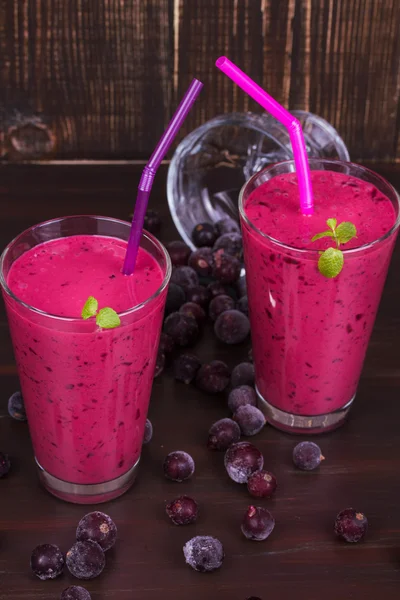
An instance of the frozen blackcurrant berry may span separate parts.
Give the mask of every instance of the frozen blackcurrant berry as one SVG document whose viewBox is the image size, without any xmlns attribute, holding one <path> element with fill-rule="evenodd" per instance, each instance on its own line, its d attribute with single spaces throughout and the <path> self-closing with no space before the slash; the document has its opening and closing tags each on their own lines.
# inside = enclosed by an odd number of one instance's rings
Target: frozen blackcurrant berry
<svg viewBox="0 0 400 600">
<path fill-rule="evenodd" d="M 26 421 L 27 419 L 23 398 L 21 392 L 17 391 L 11 395 L 8 401 L 8 411 L 10 416 L 16 420 L 21 421 Z"/>
<path fill-rule="evenodd" d="M 277 486 L 277 482 L 275 476 L 271 473 L 265 470 L 261 470 L 254 473 L 248 478 L 247 485 L 248 490 L 251 495 L 255 497 L 267 498 L 273 495 L 275 491 Z"/>
<path fill-rule="evenodd" d="M 98 543 L 104 552 L 110 549 L 115 543 L 117 535 L 117 529 L 115 524 L 109 515 L 99 511 L 95 511 L 90 513 L 89 513 L 82 518 L 77 527 L 76 536 L 77 541 L 86 541 L 90 540 Z"/>
<path fill-rule="evenodd" d="M 151 440 L 153 436 L 153 427 L 151 421 L 148 419 L 146 419 L 146 421 L 144 433 L 143 444 L 148 444 Z"/>
<path fill-rule="evenodd" d="M 226 234 L 232 233 L 236 233 L 240 234 L 240 227 L 238 223 L 229 217 L 226 217 L 216 222 L 215 225 L 216 230 L 219 236 Z"/>
<path fill-rule="evenodd" d="M 200 286 L 195 286 L 187 290 L 186 297 L 188 302 L 193 302 L 203 307 L 207 307 L 211 298 L 210 294 L 206 287 L 199 285 Z"/>
<path fill-rule="evenodd" d="M 173 268 L 170 282 L 180 286 L 185 292 L 192 287 L 199 285 L 199 281 L 197 273 L 189 266 L 182 266 Z"/>
<path fill-rule="evenodd" d="M 100 545 L 96 542 L 91 540 L 85 541 L 77 541 L 66 554 L 66 564 L 68 569 L 72 575 L 79 579 L 91 579 L 97 577 L 103 570 L 105 566 L 105 555 Z"/>
<path fill-rule="evenodd" d="M 190 540 L 184 545 L 183 550 L 186 562 L 189 565 L 195 570 L 199 572 L 211 572 L 221 567 L 224 557 L 224 550 L 220 541 L 216 538 L 209 536 L 196 536 Z"/>
<path fill-rule="evenodd" d="M 306 441 L 298 443 L 293 450 L 293 461 L 296 467 L 302 470 L 306 470 L 308 471 L 316 469 L 324 459 L 320 447 L 315 443 Z"/>
<path fill-rule="evenodd" d="M 236 365 L 232 371 L 231 378 L 231 384 L 233 388 L 245 385 L 250 386 L 254 386 L 255 380 L 255 376 L 254 365 L 249 362 L 243 362 Z"/>
<path fill-rule="evenodd" d="M 248 360 L 251 362 L 253 362 L 253 351 L 251 347 L 248 352 Z"/>
<path fill-rule="evenodd" d="M 156 363 L 154 371 L 154 378 L 158 377 L 163 372 L 166 358 L 164 352 L 163 352 L 159 349 L 157 354 Z"/>
<path fill-rule="evenodd" d="M 240 234 L 236 233 L 226 233 L 219 237 L 216 241 L 213 247 L 214 252 L 222 249 L 224 252 L 233 256 L 240 260 L 242 256 L 243 249 L 242 242 L 242 238 Z"/>
<path fill-rule="evenodd" d="M 240 275 L 241 267 L 240 261 L 235 257 L 229 254 L 226 254 L 222 248 L 213 253 L 214 263 L 212 273 L 213 276 L 222 283 L 228 284 L 236 281 Z"/>
<path fill-rule="evenodd" d="M 255 389 L 247 385 L 243 385 L 230 391 L 228 398 L 228 406 L 232 413 L 236 413 L 238 409 L 242 406 L 248 405 L 257 406 L 257 399 Z"/>
<path fill-rule="evenodd" d="M 215 228 L 213 224 L 207 222 L 203 222 L 195 226 L 192 232 L 192 240 L 194 244 L 198 247 L 209 246 L 213 246 L 214 243 L 217 237 L 217 233 Z"/>
<path fill-rule="evenodd" d="M 210 303 L 209 308 L 209 315 L 212 321 L 215 321 L 219 315 L 228 310 L 232 310 L 235 306 L 235 302 L 230 296 L 226 295 L 220 295 L 213 298 Z"/>
<path fill-rule="evenodd" d="M 257 541 L 261 541 L 267 539 L 274 529 L 275 521 L 273 517 L 269 511 L 262 507 L 249 506 L 245 514 L 242 522 L 241 529 L 246 538 Z"/>
<path fill-rule="evenodd" d="M 160 338 L 159 347 L 159 351 L 163 352 L 166 356 L 166 357 L 170 355 L 173 351 L 175 347 L 175 345 L 174 341 L 170 336 L 163 332 L 162 331 Z"/>
<path fill-rule="evenodd" d="M 245 296 L 247 296 L 247 285 L 245 276 L 241 276 L 238 280 L 236 284 L 236 288 L 238 297 L 241 298 Z"/>
<path fill-rule="evenodd" d="M 170 256 L 171 260 L 173 266 L 183 266 L 187 265 L 188 261 L 191 251 L 190 247 L 186 245 L 183 241 L 177 240 L 166 244 L 166 248 Z"/>
<path fill-rule="evenodd" d="M 195 354 L 185 353 L 178 356 L 175 360 L 173 364 L 173 373 L 175 379 L 184 383 L 187 384 L 191 383 L 195 378 L 197 373 L 201 366 L 201 361 Z"/>
<path fill-rule="evenodd" d="M 217 281 L 214 281 L 208 284 L 207 288 L 210 293 L 210 297 L 211 299 L 217 297 L 215 296 L 224 295 L 228 295 L 227 290 L 227 286 L 224 286 L 221 282 Z"/>
<path fill-rule="evenodd" d="M 240 406 L 234 414 L 233 418 L 238 424 L 240 428 L 243 435 L 247 436 L 251 436 L 255 435 L 261 431 L 265 425 L 266 421 L 264 415 L 257 407 L 247 404 L 248 405 Z"/>
<path fill-rule="evenodd" d="M 230 478 L 235 482 L 243 484 L 247 482 L 251 474 L 262 469 L 263 468 L 264 460 L 260 451 L 252 444 L 248 442 L 239 442 L 229 447 L 225 455 L 224 462 L 226 470 Z"/>
<path fill-rule="evenodd" d="M 212 425 L 209 431 L 208 443 L 207 444 L 208 449 L 213 450 L 224 451 L 228 449 L 233 443 L 237 443 L 240 439 L 241 434 L 240 429 L 237 423 L 231 419 L 227 418 L 223 418 Z"/>
<path fill-rule="evenodd" d="M 0 452 L 0 478 L 6 476 L 9 472 L 11 467 L 11 463 L 8 455 L 2 452 Z"/>
<path fill-rule="evenodd" d="M 173 481 L 181 482 L 188 479 L 193 475 L 195 468 L 195 464 L 193 458 L 187 453 L 183 451 L 173 451 L 165 459 L 163 467 L 165 476 L 169 479 Z"/>
<path fill-rule="evenodd" d="M 348 508 L 341 511 L 337 516 L 335 521 L 334 530 L 337 536 L 347 542 L 355 543 L 361 540 L 367 532 L 368 524 L 368 520 L 364 514 L 351 508 Z"/>
<path fill-rule="evenodd" d="M 182 496 L 175 499 L 166 506 L 166 512 L 168 516 L 175 525 L 186 525 L 194 523 L 197 519 L 198 515 L 198 506 L 196 502 L 191 498 L 187 496 Z"/>
<path fill-rule="evenodd" d="M 161 228 L 161 220 L 159 215 L 157 211 L 150 209 L 148 209 L 145 215 L 144 220 L 144 228 L 151 233 L 155 234 L 159 232 Z"/>
<path fill-rule="evenodd" d="M 188 261 L 188 265 L 195 270 L 198 275 L 205 277 L 211 275 L 213 264 L 213 250 L 209 247 L 202 247 L 204 248 L 199 248 L 191 254 Z"/>
<path fill-rule="evenodd" d="M 51 544 L 43 544 L 38 546 L 33 550 L 30 563 L 33 573 L 42 580 L 55 579 L 62 573 L 65 563 L 64 556 L 58 546 Z"/>
<path fill-rule="evenodd" d="M 248 303 L 248 299 L 247 295 L 245 295 L 240 298 L 237 305 L 238 310 L 247 316 L 249 316 Z"/>
<path fill-rule="evenodd" d="M 178 312 L 174 312 L 167 317 L 164 323 L 164 332 L 171 336 L 175 343 L 180 346 L 185 346 L 193 344 L 197 339 L 199 331 L 197 323 L 194 318 L 181 314 Z"/>
<path fill-rule="evenodd" d="M 91 596 L 88 590 L 80 586 L 70 586 L 63 591 L 61 595 L 60 600 L 91 600 Z"/>
<path fill-rule="evenodd" d="M 215 323 L 214 330 L 216 337 L 222 342 L 228 344 L 237 344 L 243 342 L 250 332 L 250 323 L 248 318 L 244 314 L 237 310 L 228 310 L 219 315 Z"/>
<path fill-rule="evenodd" d="M 230 372 L 228 367 L 223 361 L 215 360 L 201 366 L 196 376 L 195 382 L 197 387 L 203 391 L 211 394 L 220 393 L 228 386 L 230 378 Z"/>
<path fill-rule="evenodd" d="M 170 282 L 168 289 L 166 301 L 165 312 L 166 316 L 167 315 L 178 310 L 179 310 L 180 306 L 185 303 L 186 297 L 184 290 L 180 286 Z"/>
<path fill-rule="evenodd" d="M 187 302 L 183 304 L 179 310 L 179 313 L 190 317 L 195 319 L 198 324 L 202 324 L 206 319 L 206 314 L 204 310 L 200 305 L 193 302 Z"/>
</svg>

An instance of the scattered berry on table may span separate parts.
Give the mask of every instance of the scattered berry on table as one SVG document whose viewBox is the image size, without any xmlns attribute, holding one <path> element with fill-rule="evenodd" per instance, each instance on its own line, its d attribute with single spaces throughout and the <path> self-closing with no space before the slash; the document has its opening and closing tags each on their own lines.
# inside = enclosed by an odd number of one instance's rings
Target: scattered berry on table
<svg viewBox="0 0 400 600">
<path fill-rule="evenodd" d="M 61 575 L 64 568 L 65 562 L 64 556 L 58 546 L 51 544 L 43 544 L 37 546 L 32 553 L 30 563 L 32 571 L 39 579 L 43 580 L 54 579 Z"/>
<path fill-rule="evenodd" d="M 219 315 L 228 310 L 232 310 L 235 306 L 235 302 L 230 296 L 226 295 L 218 295 L 211 300 L 208 311 L 209 316 L 212 321 L 215 321 Z"/>
<path fill-rule="evenodd" d="M 184 242 L 180 240 L 176 240 L 166 244 L 166 248 L 170 256 L 171 260 L 173 266 L 183 266 L 187 265 L 188 259 L 191 253 L 191 249 Z"/>
<path fill-rule="evenodd" d="M 88 590 L 80 586 L 70 586 L 63 591 L 61 595 L 60 600 L 91 600 L 91 596 Z"/>
<path fill-rule="evenodd" d="M 248 303 L 248 299 L 247 295 L 245 295 L 240 298 L 237 305 L 238 310 L 247 316 L 249 316 Z"/>
<path fill-rule="evenodd" d="M 193 474 L 195 470 L 195 464 L 193 458 L 187 453 L 183 451 L 174 451 L 167 455 L 163 466 L 165 477 L 173 481 L 181 482 L 190 478 Z"/>
<path fill-rule="evenodd" d="M 105 566 L 105 555 L 101 547 L 97 542 L 90 540 L 86 541 L 79 541 L 74 544 L 66 554 L 66 564 L 68 569 L 73 576 L 79 579 L 92 579 L 98 576 L 103 570 Z"/>
<path fill-rule="evenodd" d="M 211 572 L 221 567 L 224 557 L 224 550 L 221 542 L 216 538 L 209 536 L 196 536 L 190 540 L 184 545 L 183 550 L 186 562 L 189 565 L 195 570 L 199 572 Z"/>
<path fill-rule="evenodd" d="M 2 452 L 0 452 L 0 478 L 6 476 L 9 472 L 11 467 L 11 463 L 8 455 Z"/>
<path fill-rule="evenodd" d="M 165 312 L 166 316 L 167 315 L 178 310 L 185 303 L 186 299 L 185 291 L 178 285 L 170 282 L 168 289 L 166 301 Z"/>
<path fill-rule="evenodd" d="M 148 209 L 145 215 L 144 220 L 144 229 L 153 234 L 155 234 L 159 232 L 161 228 L 161 220 L 159 215 L 157 211 L 150 209 Z"/>
<path fill-rule="evenodd" d="M 199 248 L 190 254 L 188 261 L 188 265 L 195 270 L 198 275 L 205 277 L 211 275 L 212 271 L 213 263 L 213 253 L 212 248 L 208 247 L 202 247 L 204 248 Z"/>
<path fill-rule="evenodd" d="M 16 420 L 21 421 L 26 421 L 27 419 L 23 398 L 21 392 L 17 391 L 11 395 L 8 401 L 8 411 L 10 416 Z"/>
<path fill-rule="evenodd" d="M 162 331 L 160 338 L 159 346 L 159 350 L 164 353 L 166 357 L 172 353 L 175 347 L 175 345 L 174 341 L 171 336 L 163 332 Z"/>
<path fill-rule="evenodd" d="M 198 515 L 198 506 L 194 499 L 187 496 L 182 496 L 175 499 L 166 506 L 166 512 L 168 516 L 175 525 L 186 525 L 194 523 L 197 519 Z"/>
<path fill-rule="evenodd" d="M 194 302 L 187 302 L 181 306 L 178 313 L 194 318 L 197 322 L 199 324 L 203 323 L 206 319 L 206 314 L 204 310 L 201 305 Z"/>
<path fill-rule="evenodd" d="M 255 389 L 247 385 L 242 385 L 242 386 L 232 389 L 229 394 L 228 399 L 228 406 L 232 413 L 234 413 L 242 406 L 248 405 L 257 406 L 257 399 Z"/>
<path fill-rule="evenodd" d="M 248 318 L 244 314 L 237 310 L 228 310 L 219 315 L 214 326 L 214 331 L 217 338 L 222 342 L 230 345 L 234 344 L 238 344 L 244 341 L 250 333 L 250 323 Z"/>
<path fill-rule="evenodd" d="M 195 381 L 197 387 L 203 391 L 212 394 L 219 393 L 225 390 L 229 384 L 230 378 L 230 371 L 227 365 L 223 361 L 215 360 L 209 363 L 203 364 L 197 373 Z"/>
<path fill-rule="evenodd" d="M 226 452 L 224 459 L 225 468 L 230 478 L 237 483 L 243 484 L 247 482 L 251 474 L 257 471 L 262 470 L 264 462 L 261 452 L 252 444 L 248 442 L 240 442 L 230 446 Z"/>
<path fill-rule="evenodd" d="M 308 471 L 316 469 L 320 464 L 324 457 L 319 446 L 315 442 L 304 441 L 296 445 L 293 450 L 293 462 L 296 467 L 302 470 L 306 470 Z"/>
<path fill-rule="evenodd" d="M 148 444 L 151 440 L 153 436 L 153 427 L 151 421 L 148 419 L 146 419 L 145 428 L 144 433 L 143 444 Z"/>
<path fill-rule="evenodd" d="M 249 506 L 245 514 L 242 522 L 241 529 L 246 538 L 257 541 L 262 541 L 268 538 L 275 526 L 275 520 L 269 511 L 262 507 Z"/>
<path fill-rule="evenodd" d="M 222 283 L 228 284 L 233 283 L 237 280 L 240 275 L 241 268 L 241 264 L 239 260 L 233 256 L 225 253 L 223 249 L 220 249 L 213 253 L 214 263 L 212 273 L 213 276 Z"/>
<path fill-rule="evenodd" d="M 213 298 L 220 295 L 228 295 L 227 292 L 227 287 L 220 282 L 218 281 L 214 281 L 210 283 L 209 283 L 207 287 L 210 293 L 210 297 Z"/>
<path fill-rule="evenodd" d="M 156 363 L 154 371 L 154 378 L 158 377 L 163 372 L 166 360 L 165 353 L 163 352 L 159 349 L 157 353 Z"/>
<path fill-rule="evenodd" d="M 205 286 L 198 285 L 188 289 L 186 295 L 187 301 L 196 303 L 203 307 L 207 307 L 209 303 L 211 298 L 210 293 Z"/>
<path fill-rule="evenodd" d="M 275 492 L 277 487 L 277 482 L 275 476 L 270 472 L 263 470 L 254 473 L 250 476 L 247 482 L 247 487 L 250 494 L 255 497 L 267 498 L 272 496 Z"/>
<path fill-rule="evenodd" d="M 240 228 L 239 223 L 229 217 L 226 217 L 216 222 L 215 225 L 216 230 L 219 236 L 226 234 L 233 233 L 240 233 Z"/>
<path fill-rule="evenodd" d="M 227 418 L 223 418 L 214 423 L 211 427 L 209 431 L 208 443 L 207 444 L 208 449 L 213 450 L 224 451 L 228 449 L 232 444 L 237 443 L 240 439 L 241 434 L 239 425 L 231 419 Z"/>
<path fill-rule="evenodd" d="M 195 246 L 199 247 L 208 246 L 212 246 L 217 238 L 217 232 L 213 224 L 207 222 L 203 222 L 196 225 L 192 232 L 192 240 Z"/>
<path fill-rule="evenodd" d="M 195 378 L 197 373 L 201 366 L 201 361 L 195 354 L 185 353 L 180 355 L 174 360 L 173 367 L 173 374 L 175 379 L 184 383 L 187 384 L 191 383 Z"/>
<path fill-rule="evenodd" d="M 171 336 L 177 346 L 187 346 L 193 344 L 197 339 L 199 331 L 197 322 L 194 318 L 184 315 L 178 312 L 173 312 L 164 320 L 164 332 Z"/>
<path fill-rule="evenodd" d="M 172 269 L 171 277 L 170 282 L 180 286 L 185 292 L 192 287 L 199 285 L 199 281 L 197 273 L 191 267 L 187 266 L 179 266 Z"/>
<path fill-rule="evenodd" d="M 361 540 L 367 532 L 368 526 L 368 521 L 366 515 L 351 508 L 348 508 L 341 511 L 337 516 L 335 521 L 334 530 L 337 536 L 346 542 L 355 543 Z"/>
<path fill-rule="evenodd" d="M 233 418 L 238 424 L 240 428 L 243 435 L 247 436 L 251 436 L 255 435 L 261 431 L 264 427 L 266 423 L 265 417 L 261 411 L 256 407 L 248 404 L 243 406 L 240 406 L 234 414 Z"/>
<path fill-rule="evenodd" d="M 254 386 L 255 380 L 255 374 L 254 365 L 249 362 L 242 362 L 235 366 L 232 371 L 231 378 L 231 384 L 233 388 L 245 385 L 250 386 Z"/>
<path fill-rule="evenodd" d="M 77 541 L 93 541 L 98 543 L 104 552 L 114 546 L 117 536 L 117 527 L 109 515 L 99 511 L 94 511 L 84 516 L 80 521 L 77 528 L 76 535 Z"/>
<path fill-rule="evenodd" d="M 243 252 L 242 237 L 239 233 L 227 233 L 220 236 L 216 241 L 213 247 L 213 251 L 223 250 L 226 253 L 235 257 L 240 260 L 242 257 Z"/>
</svg>

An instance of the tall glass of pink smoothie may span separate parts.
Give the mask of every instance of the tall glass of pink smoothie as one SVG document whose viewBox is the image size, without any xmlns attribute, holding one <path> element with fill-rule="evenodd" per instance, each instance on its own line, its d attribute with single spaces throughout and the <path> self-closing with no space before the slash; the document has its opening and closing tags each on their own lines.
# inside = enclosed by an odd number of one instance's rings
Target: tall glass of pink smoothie
<svg viewBox="0 0 400 600">
<path fill-rule="evenodd" d="M 311 159 L 310 163 L 315 209 L 313 216 L 305 216 L 301 214 L 297 179 L 293 160 L 271 166 L 252 177 L 242 189 L 239 202 L 243 241 L 257 391 L 260 406 L 270 423 L 283 430 L 295 433 L 318 433 L 333 429 L 343 422 L 354 399 L 399 226 L 399 197 L 391 185 L 375 173 L 358 165 L 331 160 Z M 343 270 L 335 278 L 327 278 L 318 270 L 318 260 L 322 251 L 333 245 L 332 238 L 327 237 L 311 242 L 313 236 L 328 229 L 326 222 L 330 218 L 354 223 L 358 236 L 341 247 L 344 257 Z"/>
<path fill-rule="evenodd" d="M 171 267 L 168 254 L 162 245 L 150 234 L 143 232 L 135 270 L 132 276 L 124 276 L 121 271 L 130 231 L 130 223 L 104 217 L 90 216 L 73 216 L 41 223 L 22 233 L 5 248 L 0 263 L 0 277 L 37 466 L 42 483 L 53 494 L 65 500 L 78 503 L 94 503 L 106 501 L 121 495 L 132 485 L 138 468 Z M 82 308 L 90 295 L 98 299 L 99 309 L 110 306 L 120 316 L 120 326 L 110 329 L 97 327 L 95 318 L 81 319 Z"/>
</svg>

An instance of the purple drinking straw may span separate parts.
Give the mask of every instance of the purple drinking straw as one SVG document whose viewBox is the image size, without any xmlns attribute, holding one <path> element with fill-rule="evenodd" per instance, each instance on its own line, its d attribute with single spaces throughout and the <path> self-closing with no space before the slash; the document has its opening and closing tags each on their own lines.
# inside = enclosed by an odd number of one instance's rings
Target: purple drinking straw
<svg viewBox="0 0 400 600">
<path fill-rule="evenodd" d="M 203 86 L 199 80 L 193 79 L 186 93 L 161 138 L 144 169 L 138 186 L 138 190 L 126 254 L 122 271 L 125 275 L 129 275 L 133 273 L 135 266 L 149 197 L 156 172 L 160 164 L 189 112 L 198 96 Z"/>
</svg>

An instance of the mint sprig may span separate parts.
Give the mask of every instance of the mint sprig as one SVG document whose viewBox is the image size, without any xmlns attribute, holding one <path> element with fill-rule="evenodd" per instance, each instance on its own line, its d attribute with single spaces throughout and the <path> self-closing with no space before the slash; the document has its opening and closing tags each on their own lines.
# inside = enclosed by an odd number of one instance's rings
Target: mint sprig
<svg viewBox="0 0 400 600">
<path fill-rule="evenodd" d="M 120 319 L 116 311 L 109 307 L 105 307 L 99 310 L 98 309 L 98 302 L 93 296 L 89 296 L 83 307 L 81 315 L 84 320 L 88 319 L 92 317 L 96 316 L 96 324 L 100 327 L 104 329 L 110 329 L 118 327 L 121 324 Z"/>
<path fill-rule="evenodd" d="M 314 235 L 311 241 L 313 242 L 324 237 L 329 237 L 333 239 L 336 244 L 336 247 L 331 247 L 321 253 L 318 263 L 318 268 L 321 274 L 328 278 L 334 278 L 341 272 L 344 262 L 344 257 L 343 252 L 339 249 L 340 245 L 348 242 L 352 239 L 357 236 L 357 230 L 353 223 L 349 222 L 343 222 L 337 225 L 337 219 L 331 218 L 326 221 L 329 228 L 329 230 Z"/>
</svg>

